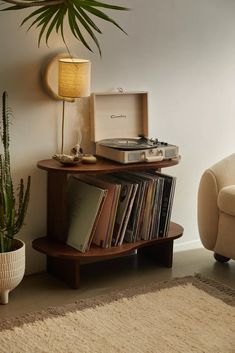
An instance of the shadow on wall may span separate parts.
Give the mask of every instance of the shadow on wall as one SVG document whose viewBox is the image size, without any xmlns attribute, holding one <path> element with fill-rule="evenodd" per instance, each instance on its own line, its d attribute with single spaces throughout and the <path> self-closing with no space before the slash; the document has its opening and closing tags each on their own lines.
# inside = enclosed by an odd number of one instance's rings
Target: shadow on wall
<svg viewBox="0 0 235 353">
<path fill-rule="evenodd" d="M 8 92 L 14 101 L 18 101 L 23 102 L 27 101 L 28 107 L 33 106 L 43 100 L 48 100 L 50 99 L 43 90 L 41 80 L 41 69 L 42 63 L 38 56 L 35 60 L 25 61 L 23 62 L 17 61 L 17 66 L 11 61 L 4 63 L 4 67 L 2 68 L 0 73 L 1 79 L 1 87 Z"/>
</svg>

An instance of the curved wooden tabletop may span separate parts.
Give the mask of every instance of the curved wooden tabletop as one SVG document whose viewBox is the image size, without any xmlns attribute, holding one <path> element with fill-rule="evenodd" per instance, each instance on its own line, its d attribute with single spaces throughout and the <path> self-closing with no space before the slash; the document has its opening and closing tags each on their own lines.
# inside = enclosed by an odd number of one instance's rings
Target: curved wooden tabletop
<svg viewBox="0 0 235 353">
<path fill-rule="evenodd" d="M 178 158 L 174 158 L 169 160 L 165 160 L 158 162 L 148 162 L 150 163 L 145 162 L 129 164 L 123 164 L 99 157 L 96 164 L 88 164 L 82 163 L 75 166 L 64 166 L 60 163 L 52 159 L 42 160 L 37 163 L 38 168 L 45 170 L 49 172 L 68 173 L 108 173 L 129 170 L 134 170 L 155 169 L 159 169 L 173 166 L 178 164 L 180 159 Z"/>
</svg>

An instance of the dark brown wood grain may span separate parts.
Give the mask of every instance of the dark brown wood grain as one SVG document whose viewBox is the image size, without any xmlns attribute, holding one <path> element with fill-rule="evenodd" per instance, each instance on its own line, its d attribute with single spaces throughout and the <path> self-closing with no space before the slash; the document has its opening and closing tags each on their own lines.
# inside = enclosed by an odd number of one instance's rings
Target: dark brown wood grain
<svg viewBox="0 0 235 353">
<path fill-rule="evenodd" d="M 67 206 L 67 173 L 62 173 L 58 174 L 53 172 L 49 172 L 47 182 L 47 236 L 60 242 L 64 243 L 67 238 L 67 211 L 68 213 Z"/>
<path fill-rule="evenodd" d="M 39 161 L 37 165 L 41 169 L 46 170 L 48 175 L 47 194 L 47 236 L 33 240 L 32 247 L 42 253 L 47 255 L 47 271 L 66 282 L 71 288 L 79 288 L 80 282 L 80 260 L 85 259 L 108 259 L 130 253 L 136 250 L 141 254 L 152 254 L 158 262 L 168 267 L 172 267 L 173 247 L 173 240 L 183 235 L 183 228 L 179 225 L 172 222 L 169 229 L 168 236 L 163 238 L 158 238 L 148 241 L 141 241 L 134 243 L 124 243 L 120 246 L 103 249 L 92 244 L 88 252 L 82 253 L 71 247 L 66 245 L 68 222 L 68 209 L 67 190 L 68 178 L 70 174 L 79 173 L 95 174 L 137 170 L 145 170 L 149 169 L 160 170 L 164 168 L 173 166 L 179 164 L 179 159 L 166 160 L 159 162 L 128 164 L 121 164 L 102 158 L 98 158 L 97 164 L 81 164 L 77 166 L 65 167 L 58 162 L 52 159 Z"/>
<path fill-rule="evenodd" d="M 62 280 L 70 286 L 70 287 L 74 289 L 78 289 L 80 285 L 80 263 L 79 259 L 70 259 L 58 258 L 47 256 L 47 272 L 58 278 Z"/>
<path fill-rule="evenodd" d="M 82 253 L 75 249 L 65 244 L 62 244 L 56 241 L 52 240 L 48 237 L 39 238 L 33 241 L 33 248 L 43 253 L 53 257 L 62 258 L 72 259 L 85 258 L 101 258 L 119 256 L 122 254 L 132 252 L 136 249 L 148 246 L 152 246 L 156 244 L 167 243 L 182 236 L 183 232 L 183 228 L 179 225 L 175 223 L 171 222 L 169 232 L 167 237 L 162 238 L 158 238 L 151 240 L 145 241 L 141 241 L 134 243 L 124 243 L 120 246 L 117 246 L 106 249 L 103 249 L 93 244 L 88 252 Z"/>
<path fill-rule="evenodd" d="M 155 262 L 169 268 L 171 268 L 173 263 L 173 242 L 174 238 L 168 238 L 168 240 L 164 242 L 157 242 L 147 247 L 142 247 L 138 250 L 138 254 L 146 256 L 151 257 L 155 260 Z"/>
<path fill-rule="evenodd" d="M 179 158 L 175 158 L 170 160 L 165 160 L 158 162 L 153 162 L 147 163 L 145 162 L 141 163 L 127 164 L 123 164 L 112 161 L 102 158 L 98 158 L 97 163 L 95 164 L 86 164 L 82 163 L 76 166 L 69 166 L 71 167 L 61 165 L 59 162 L 52 159 L 38 161 L 37 165 L 38 167 L 49 172 L 54 172 L 58 174 L 63 173 L 105 173 L 118 172 L 126 170 L 138 170 L 155 169 L 159 169 L 173 166 L 179 164 Z"/>
</svg>

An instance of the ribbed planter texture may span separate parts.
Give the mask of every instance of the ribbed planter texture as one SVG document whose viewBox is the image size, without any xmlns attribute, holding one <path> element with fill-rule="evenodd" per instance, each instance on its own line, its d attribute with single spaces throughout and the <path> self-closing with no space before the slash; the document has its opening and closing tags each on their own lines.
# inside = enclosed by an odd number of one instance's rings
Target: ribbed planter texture
<svg viewBox="0 0 235 353">
<path fill-rule="evenodd" d="M 8 302 L 9 292 L 15 288 L 19 284 L 23 278 L 25 271 L 25 245 L 23 241 L 16 239 L 14 241 L 14 247 L 16 250 L 4 253 L 0 253 L 0 300 L 1 304 L 7 304 Z"/>
</svg>

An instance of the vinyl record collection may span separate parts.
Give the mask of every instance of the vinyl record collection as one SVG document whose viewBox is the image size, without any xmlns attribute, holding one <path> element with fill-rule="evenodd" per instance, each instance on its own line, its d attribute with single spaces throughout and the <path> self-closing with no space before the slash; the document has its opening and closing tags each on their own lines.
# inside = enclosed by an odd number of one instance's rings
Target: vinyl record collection
<svg viewBox="0 0 235 353">
<path fill-rule="evenodd" d="M 161 237 L 166 237 L 168 232 L 170 221 L 174 195 L 175 190 L 176 178 L 153 170 L 146 172 L 131 172 L 100 175 L 93 176 L 87 175 L 71 176 L 68 184 L 69 206 L 69 226 L 67 244 L 82 252 L 88 251 L 91 246 L 98 246 L 104 248 L 108 248 L 114 246 L 120 246 L 125 242 L 136 242 L 150 240 Z"/>
</svg>

